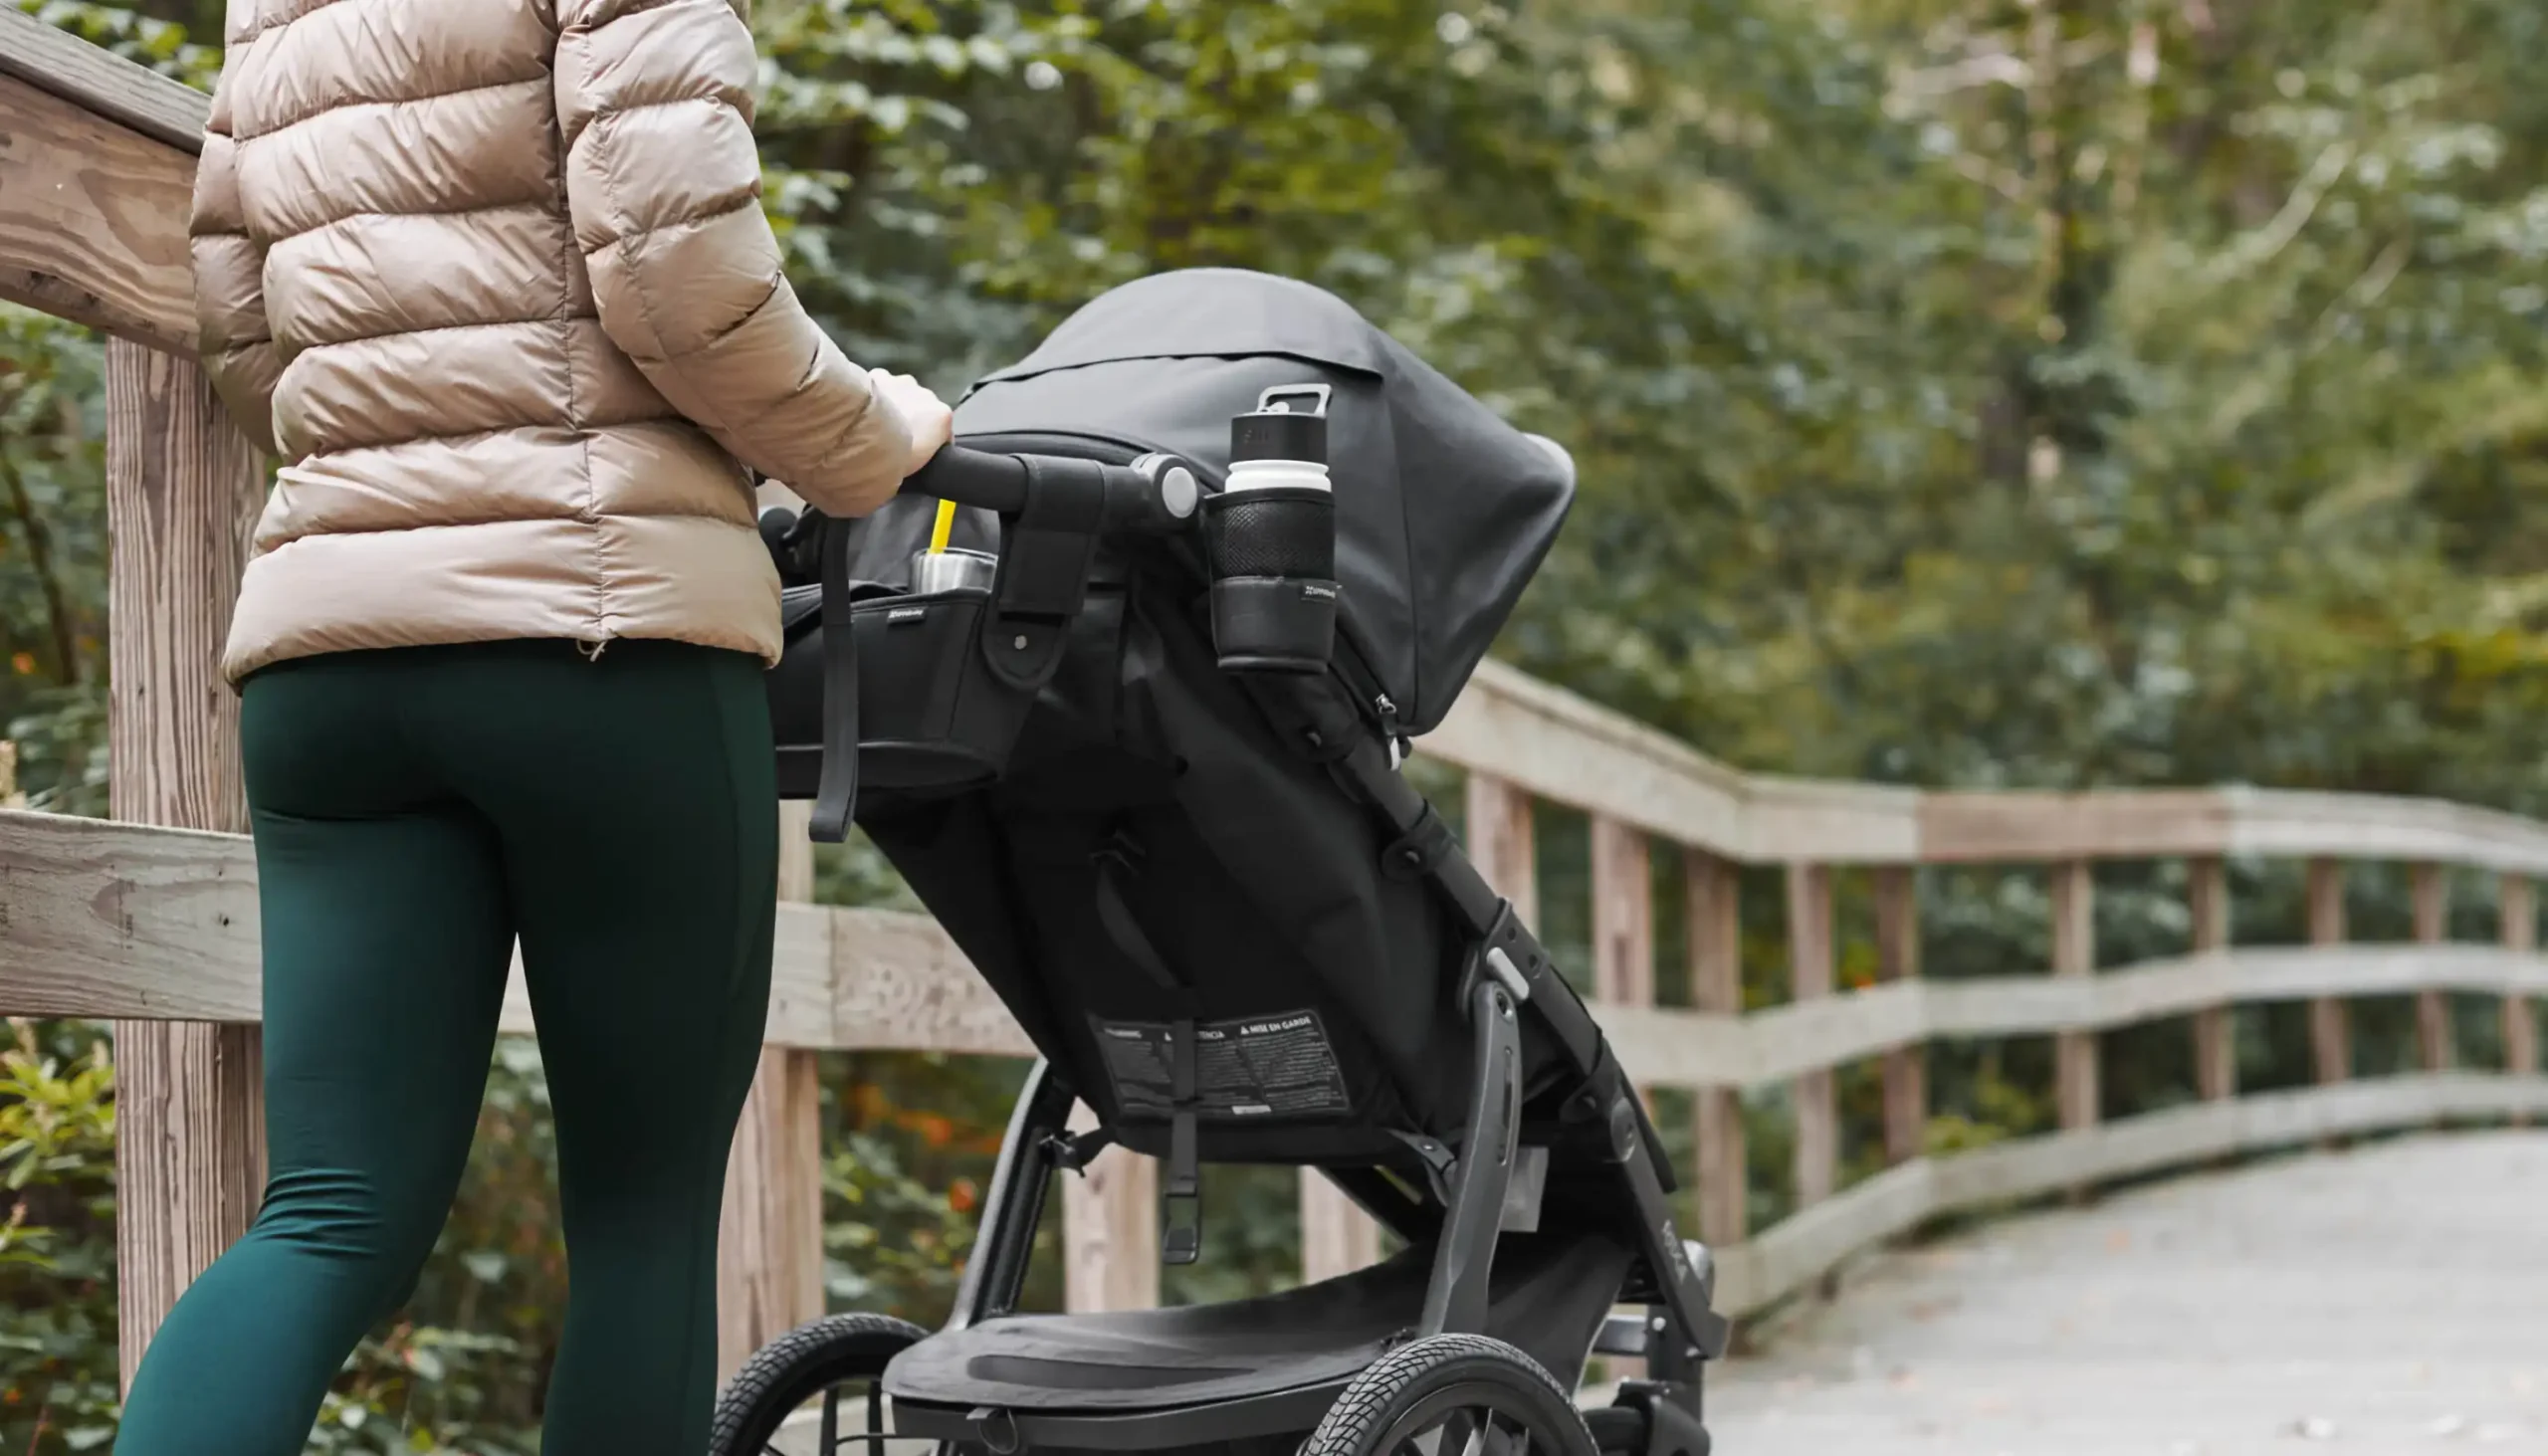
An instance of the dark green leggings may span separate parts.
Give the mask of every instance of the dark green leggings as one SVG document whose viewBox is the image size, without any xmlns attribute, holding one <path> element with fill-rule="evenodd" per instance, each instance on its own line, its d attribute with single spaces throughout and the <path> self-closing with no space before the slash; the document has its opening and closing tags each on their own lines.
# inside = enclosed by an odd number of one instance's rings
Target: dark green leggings
<svg viewBox="0 0 2548 1456">
<path fill-rule="evenodd" d="M 328 1383 L 364 1333 L 405 1301 L 445 1219 L 473 1139 L 517 936 L 553 1101 L 571 1295 L 545 1409 L 544 1456 L 696 1456 L 705 1448 L 714 1381 L 716 1237 L 728 1147 L 755 1061 L 768 998 L 777 835 L 772 759 L 760 664 L 741 655 L 669 643 L 621 641 L 590 662 L 563 641 L 352 653 L 294 662 L 257 674 L 245 687 L 242 735 L 261 886 L 269 1183 L 254 1227 L 184 1295 L 138 1368 L 116 1449 L 123 1456 L 290 1456 L 303 1450 Z"/>
</svg>

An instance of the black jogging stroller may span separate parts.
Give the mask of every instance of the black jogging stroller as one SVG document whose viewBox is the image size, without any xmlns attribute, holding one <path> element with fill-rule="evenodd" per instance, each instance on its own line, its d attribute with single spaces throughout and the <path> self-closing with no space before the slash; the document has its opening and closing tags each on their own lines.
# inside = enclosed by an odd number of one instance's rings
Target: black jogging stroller
<svg viewBox="0 0 2548 1456">
<path fill-rule="evenodd" d="M 1726 1347 L 1707 1252 L 1675 1229 L 1672 1173 L 1636 1094 L 1580 1000 L 1398 768 L 1411 738 L 1438 724 L 1541 561 L 1570 506 L 1574 468 L 1553 444 L 1520 434 L 1335 298 L 1306 284 L 1245 272 L 1200 269 L 1138 281 L 1088 304 L 1026 359 L 981 381 L 956 411 L 958 441 L 879 514 L 853 524 L 775 513 L 763 522 L 787 586 L 788 656 L 770 678 L 784 794 L 815 798 L 817 838 L 862 826 L 992 985 L 1041 1052 L 1010 1121 L 951 1321 L 936 1335 L 871 1315 L 832 1315 L 766 1347 L 728 1386 L 717 1417 L 716 1456 L 937 1442 L 942 1451 L 1478 1456 L 1705 1456 L 1699 1367 Z M 1016 1310 L 1047 1185 L 1114 1143 L 1162 1159 L 1164 1260 L 1205 1256 L 1197 1192 L 1215 1162 L 1314 1166 L 1404 1243 L 1377 1267 L 1261 1299 L 1146 1312 L 1032 1316 Z M 1608 1407 L 1579 1412 L 1572 1393 L 1593 1352 L 1646 1361 Z M 927 559 L 934 497 L 960 504 L 952 551 Z M 1095 1113 L 1097 1132 L 1065 1131 L 1075 1099 Z"/>
</svg>

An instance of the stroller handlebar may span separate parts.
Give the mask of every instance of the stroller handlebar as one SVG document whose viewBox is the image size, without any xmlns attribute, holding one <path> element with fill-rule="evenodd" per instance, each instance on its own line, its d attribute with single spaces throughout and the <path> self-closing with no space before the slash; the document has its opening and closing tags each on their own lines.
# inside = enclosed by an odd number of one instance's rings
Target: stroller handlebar
<svg viewBox="0 0 2548 1456">
<path fill-rule="evenodd" d="M 1026 463 L 1019 457 L 975 450 L 951 443 L 902 483 L 899 494 L 925 496 L 1012 516 L 1023 510 L 1030 488 Z"/>
<path fill-rule="evenodd" d="M 1043 479 L 1073 475 L 1084 479 L 1092 469 L 1103 484 L 1103 529 L 1163 534 L 1183 530 L 1194 522 L 1201 489 L 1192 468 L 1170 456 L 1149 455 L 1129 466 L 1107 465 L 1082 459 L 989 452 L 950 444 L 902 484 L 899 493 L 936 498 L 1012 517 L 1026 513 Z"/>
</svg>

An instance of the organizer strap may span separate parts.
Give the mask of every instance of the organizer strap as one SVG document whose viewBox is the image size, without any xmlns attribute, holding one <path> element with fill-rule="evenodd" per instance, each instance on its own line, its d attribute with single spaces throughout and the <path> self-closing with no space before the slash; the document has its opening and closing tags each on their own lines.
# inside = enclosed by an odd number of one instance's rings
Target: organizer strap
<svg viewBox="0 0 2548 1456">
<path fill-rule="evenodd" d="M 1198 1092 L 1196 1020 L 1189 987 L 1170 967 L 1132 911 L 1121 882 L 1133 874 L 1141 851 L 1120 835 L 1097 853 L 1096 907 L 1102 927 L 1124 956 L 1162 988 L 1175 1012 L 1169 1028 L 1170 1100 L 1169 1152 L 1162 1190 L 1162 1259 L 1171 1266 L 1197 1263 L 1201 1252 L 1200 1168 L 1196 1107 Z"/>
<path fill-rule="evenodd" d="M 848 521 L 826 520 L 821 530 L 821 624 L 823 636 L 823 749 L 816 796 L 811 813 L 810 837 L 820 843 L 839 843 L 846 840 L 856 806 L 860 737 L 857 651 L 849 576 L 852 530 Z"/>
</svg>

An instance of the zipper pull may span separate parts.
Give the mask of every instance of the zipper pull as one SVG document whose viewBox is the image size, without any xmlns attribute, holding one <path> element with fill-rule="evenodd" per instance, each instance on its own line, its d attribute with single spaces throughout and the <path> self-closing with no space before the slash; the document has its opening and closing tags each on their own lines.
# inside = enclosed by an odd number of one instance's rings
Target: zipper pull
<svg viewBox="0 0 2548 1456">
<path fill-rule="evenodd" d="M 1378 718 L 1392 771 L 1401 766 L 1407 754 L 1408 742 L 1399 729 L 1397 706 L 1384 691 L 1374 696 L 1373 707 Z"/>
</svg>

